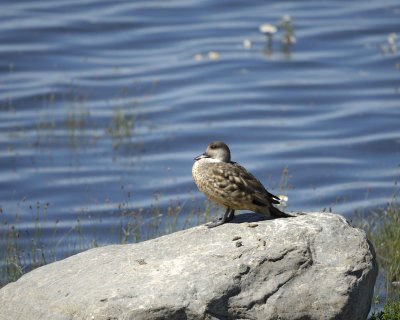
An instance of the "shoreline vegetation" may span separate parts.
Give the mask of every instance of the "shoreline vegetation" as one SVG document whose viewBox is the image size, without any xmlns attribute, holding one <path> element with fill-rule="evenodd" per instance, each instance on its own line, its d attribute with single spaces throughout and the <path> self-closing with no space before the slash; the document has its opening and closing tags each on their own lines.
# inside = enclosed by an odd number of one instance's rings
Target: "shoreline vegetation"
<svg viewBox="0 0 400 320">
<path fill-rule="evenodd" d="M 392 202 L 388 204 L 386 208 L 370 212 L 368 214 L 356 212 L 353 222 L 355 226 L 364 230 L 367 234 L 368 238 L 374 246 L 379 267 L 379 273 L 375 289 L 375 296 L 372 307 L 372 312 L 368 320 L 400 320 L 400 206 L 395 195 Z"/>
<path fill-rule="evenodd" d="M 163 213 L 157 204 L 148 209 L 132 210 L 122 204 L 119 208 L 119 225 L 111 230 L 105 230 L 111 236 L 112 241 L 106 239 L 100 240 L 99 234 L 102 228 L 101 221 L 94 220 L 89 223 L 80 218 L 76 219 L 75 226 L 69 227 L 61 226 L 60 220 L 50 223 L 48 215 L 49 203 L 37 203 L 33 206 L 29 206 L 35 226 L 28 231 L 23 229 L 24 223 L 19 223 L 19 216 L 11 223 L 5 220 L 2 208 L 0 206 L 0 220 L 2 230 L 0 238 L 0 244 L 2 248 L 0 252 L 0 288 L 10 282 L 15 281 L 24 274 L 40 266 L 59 260 L 88 249 L 113 243 L 134 243 L 147 240 L 204 223 L 216 218 L 221 212 L 208 201 L 203 206 L 192 201 L 191 208 L 186 208 L 178 202 L 171 203 Z M 375 298 L 373 302 L 370 320 L 385 320 L 400 319 L 400 206 L 395 198 L 386 208 L 366 213 L 355 212 L 352 222 L 355 226 L 364 230 L 367 234 L 375 249 L 380 272 L 375 289 Z M 61 253 L 56 250 L 62 246 L 68 248 Z M 181 212 L 189 212 L 184 219 L 180 218 Z"/>
<path fill-rule="evenodd" d="M 18 214 L 14 215 L 12 223 L 6 219 L 1 205 L 0 207 L 0 288 L 11 282 L 18 280 L 21 276 L 43 265 L 64 259 L 70 256 L 92 248 L 113 244 L 137 243 L 208 222 L 217 217 L 220 213 L 219 209 L 207 201 L 203 205 L 191 203 L 192 208 L 187 208 L 179 202 L 171 202 L 164 211 L 159 208 L 156 197 L 156 204 L 146 209 L 130 209 L 127 204 L 120 204 L 117 210 L 110 212 L 111 217 L 119 222 L 111 226 L 105 225 L 107 221 L 91 215 L 77 215 L 73 225 L 63 225 L 61 220 L 51 221 L 48 212 L 50 204 L 38 202 L 34 205 L 29 205 L 31 218 L 28 222 Z M 185 216 L 180 218 L 181 211 L 185 209 Z"/>
</svg>

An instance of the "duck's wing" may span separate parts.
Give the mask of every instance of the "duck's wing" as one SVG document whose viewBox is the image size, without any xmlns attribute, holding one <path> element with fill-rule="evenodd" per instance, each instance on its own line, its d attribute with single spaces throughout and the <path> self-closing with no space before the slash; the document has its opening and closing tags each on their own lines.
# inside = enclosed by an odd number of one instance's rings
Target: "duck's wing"
<svg viewBox="0 0 400 320">
<path fill-rule="evenodd" d="M 230 191 L 239 195 L 240 194 L 248 199 L 251 198 L 253 204 L 260 206 L 269 206 L 272 204 L 280 204 L 280 199 L 266 190 L 262 183 L 243 167 L 237 163 L 233 162 L 229 163 L 216 163 L 213 169 L 213 173 L 216 181 L 221 181 L 221 187 L 230 188 Z"/>
</svg>

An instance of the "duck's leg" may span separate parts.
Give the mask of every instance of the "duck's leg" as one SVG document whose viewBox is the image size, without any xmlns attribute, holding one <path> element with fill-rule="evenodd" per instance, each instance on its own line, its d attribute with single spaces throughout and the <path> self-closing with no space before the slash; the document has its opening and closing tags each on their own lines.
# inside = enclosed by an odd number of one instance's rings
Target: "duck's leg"
<svg viewBox="0 0 400 320">
<path fill-rule="evenodd" d="M 206 225 L 209 229 L 210 228 L 216 227 L 225 223 L 226 222 L 231 221 L 234 217 L 234 210 L 227 208 L 227 209 L 224 214 L 224 216 L 216 221 L 214 221 Z"/>
<path fill-rule="evenodd" d="M 235 211 L 236 210 L 230 209 L 230 211 L 227 217 L 227 220 L 225 221 L 229 221 L 233 220 Z"/>
</svg>

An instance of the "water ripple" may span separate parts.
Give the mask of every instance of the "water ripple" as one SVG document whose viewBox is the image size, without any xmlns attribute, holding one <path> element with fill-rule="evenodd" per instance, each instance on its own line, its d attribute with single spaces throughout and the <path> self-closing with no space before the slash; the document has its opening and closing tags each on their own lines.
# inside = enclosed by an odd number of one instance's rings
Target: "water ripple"
<svg viewBox="0 0 400 320">
<path fill-rule="evenodd" d="M 315 210 L 330 209 L 351 216 L 356 209 L 368 210 L 385 206 L 398 187 L 400 146 L 399 69 L 399 55 L 390 48 L 387 36 L 400 28 L 398 0 L 368 2 L 356 0 L 339 7 L 336 1 L 279 2 L 183 1 L 62 1 L 3 1 L 0 16 L 0 83 L 0 204 L 3 218 L 31 231 L 35 228 L 34 215 L 30 207 L 47 202 L 49 222 L 43 222 L 47 241 L 56 243 L 58 252 L 69 252 L 65 238 L 52 240 L 51 231 L 56 220 L 61 231 L 68 235 L 79 220 L 103 234 L 98 241 L 106 241 L 107 228 L 120 228 L 122 214 L 143 208 L 149 216 L 156 206 L 163 214 L 172 203 L 183 202 L 182 221 L 195 209 L 202 212 L 204 196 L 198 192 L 191 178 L 192 159 L 202 152 L 211 140 L 225 140 L 231 146 L 233 159 L 244 165 L 273 191 L 289 194 L 289 210 Z M 274 36 L 271 51 L 267 49 L 266 39 L 258 30 L 259 24 L 267 22 L 275 24 L 285 15 L 291 15 L 298 42 L 290 49 L 281 45 L 282 30 Z M 283 172 L 288 172 L 288 183 L 281 185 Z M 251 41 L 251 48 L 243 48 L 243 40 Z M 214 59 L 210 59 L 209 51 L 214 51 Z"/>
</svg>

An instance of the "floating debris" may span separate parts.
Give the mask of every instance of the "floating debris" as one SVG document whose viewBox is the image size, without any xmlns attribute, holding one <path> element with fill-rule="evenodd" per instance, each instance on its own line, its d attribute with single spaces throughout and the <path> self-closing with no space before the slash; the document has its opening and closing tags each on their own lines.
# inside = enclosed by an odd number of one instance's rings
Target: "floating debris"
<svg viewBox="0 0 400 320">
<path fill-rule="evenodd" d="M 209 53 L 208 51 L 208 58 L 211 60 L 218 60 L 220 58 L 220 54 L 218 52 L 214 51 L 210 51 Z"/>
<path fill-rule="evenodd" d="M 247 39 L 244 39 L 243 42 L 243 47 L 246 49 L 251 49 L 252 45 L 252 44 L 251 40 Z"/>
<path fill-rule="evenodd" d="M 288 15 L 283 15 L 279 21 L 277 26 L 269 23 L 261 24 L 259 27 L 259 31 L 264 34 L 267 38 L 267 45 L 263 49 L 263 53 L 266 57 L 271 58 L 273 51 L 273 35 L 279 31 L 277 30 L 282 30 L 281 40 L 283 53 L 289 57 L 290 57 L 291 46 L 297 42 L 291 17 Z"/>
<path fill-rule="evenodd" d="M 378 45 L 378 47 L 382 55 L 384 55 L 390 52 L 393 54 L 397 54 L 398 48 L 398 43 L 397 38 L 398 40 L 398 36 L 396 33 L 392 32 L 393 33 L 389 33 L 387 37 L 387 41 Z"/>
<path fill-rule="evenodd" d="M 294 29 L 292 23 L 291 17 L 288 15 L 286 15 L 282 17 L 279 23 L 280 28 L 285 32 L 283 36 L 282 37 L 282 42 L 288 44 L 295 43 L 297 40 L 294 34 Z"/>
<path fill-rule="evenodd" d="M 209 51 L 206 55 L 201 53 L 199 53 L 195 54 L 193 58 L 194 60 L 199 62 L 207 59 L 213 61 L 217 60 L 220 58 L 220 54 L 218 52 L 214 51 Z"/>
<path fill-rule="evenodd" d="M 388 39 L 387 40 L 390 45 L 394 45 L 396 44 L 397 34 L 395 33 L 391 33 L 388 35 Z"/>
<path fill-rule="evenodd" d="M 389 45 L 390 49 L 393 54 L 396 54 L 397 52 L 397 34 L 395 33 L 390 33 L 388 36 L 387 41 Z"/>
<path fill-rule="evenodd" d="M 281 41 L 284 45 L 289 46 L 290 46 L 298 41 L 297 40 L 294 33 L 294 30 L 291 18 L 289 15 L 284 15 L 281 19 L 279 23 L 279 27 L 285 32 L 282 36 Z"/>
<path fill-rule="evenodd" d="M 282 31 L 280 40 L 281 44 L 281 49 L 282 53 L 286 56 L 287 60 L 291 58 L 291 50 L 293 45 L 297 42 L 291 17 L 288 15 L 283 15 L 278 23 L 278 28 Z M 268 52 L 264 52 L 264 54 L 268 56 Z"/>
<path fill-rule="evenodd" d="M 283 44 L 290 45 L 291 45 L 297 42 L 297 40 L 295 36 L 291 35 L 284 35 L 281 40 Z"/>
<path fill-rule="evenodd" d="M 198 53 L 194 56 L 194 60 L 196 61 L 200 61 L 204 60 L 204 56 L 200 53 Z"/>
<path fill-rule="evenodd" d="M 267 23 L 266 23 L 259 26 L 259 31 L 265 35 L 266 35 L 267 39 L 267 44 L 263 51 L 266 56 L 269 57 L 272 55 L 272 47 L 273 33 L 274 35 L 277 31 L 277 29 L 274 25 Z"/>
<path fill-rule="evenodd" d="M 277 32 L 277 28 L 274 25 L 266 23 L 259 26 L 259 31 L 264 34 L 268 36 L 269 37 L 276 33 Z"/>
</svg>

